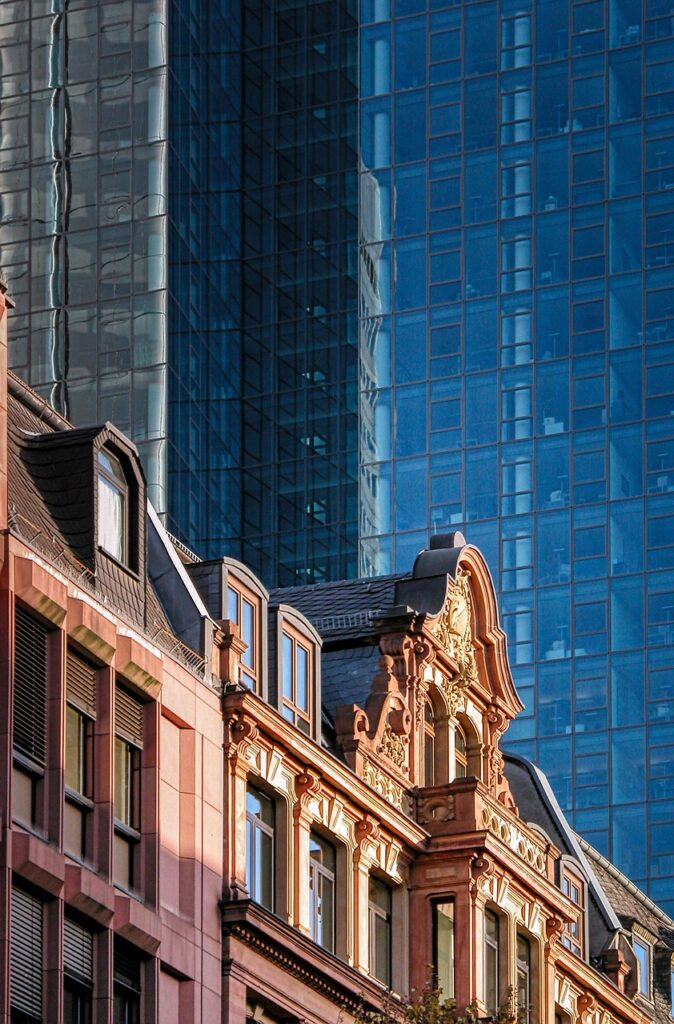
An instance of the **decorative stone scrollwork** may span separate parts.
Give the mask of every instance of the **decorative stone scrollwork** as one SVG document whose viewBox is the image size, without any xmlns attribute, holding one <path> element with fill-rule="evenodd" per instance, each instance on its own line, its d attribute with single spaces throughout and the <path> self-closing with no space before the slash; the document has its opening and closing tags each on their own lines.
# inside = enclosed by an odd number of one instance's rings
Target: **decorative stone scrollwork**
<svg viewBox="0 0 674 1024">
<path fill-rule="evenodd" d="M 495 835 L 533 869 L 543 875 L 546 871 L 546 855 L 521 829 L 498 814 L 488 806 L 484 806 L 482 812 L 482 819 L 485 827 Z"/>
<path fill-rule="evenodd" d="M 406 811 L 407 807 L 407 797 L 402 787 L 395 782 L 384 772 L 365 758 L 363 765 L 363 778 L 365 782 L 369 786 L 389 803 L 399 810 Z"/>
<path fill-rule="evenodd" d="M 445 822 L 454 820 L 456 815 L 455 808 L 455 796 L 452 794 L 437 794 L 419 799 L 417 806 L 417 821 L 422 824 L 437 822 Z"/>
<path fill-rule="evenodd" d="M 354 834 L 357 847 L 361 849 L 366 842 L 376 843 L 380 836 L 380 830 L 379 825 L 375 820 L 367 816 L 356 822 L 354 828 Z"/>
<path fill-rule="evenodd" d="M 469 580 L 469 573 L 459 567 L 454 583 L 449 590 L 444 611 L 439 622 L 432 630 L 448 654 L 458 664 L 458 674 L 453 681 L 462 689 L 478 683 L 478 675 L 471 630 L 471 602 Z"/>
<path fill-rule="evenodd" d="M 225 715 L 226 737 L 225 750 L 226 756 L 232 760 L 245 759 L 252 745 L 258 737 L 258 728 L 252 718 L 237 713 L 230 716 Z"/>
<path fill-rule="evenodd" d="M 381 742 L 378 748 L 377 752 L 387 757 L 397 768 L 402 770 L 406 760 L 406 750 L 407 738 L 394 732 L 390 722 L 387 722 L 384 728 Z"/>
<path fill-rule="evenodd" d="M 552 916 L 547 919 L 545 923 L 546 945 L 545 943 L 546 952 L 551 952 L 557 945 L 564 931 L 564 922 L 560 917 Z"/>
<path fill-rule="evenodd" d="M 316 797 L 320 795 L 322 790 L 322 783 L 320 777 L 307 770 L 296 776 L 295 781 L 295 789 L 298 799 L 303 802 L 308 802 L 312 797 Z"/>
<path fill-rule="evenodd" d="M 596 1008 L 597 1004 L 596 998 L 591 993 L 583 993 L 577 997 L 577 1008 L 579 1020 L 585 1024 L 591 1019 L 593 1013 Z"/>
<path fill-rule="evenodd" d="M 443 677 L 441 687 L 447 702 L 449 715 L 455 717 L 457 712 L 465 708 L 465 702 L 466 698 L 465 687 L 459 684 L 456 679 L 449 680 Z"/>
</svg>

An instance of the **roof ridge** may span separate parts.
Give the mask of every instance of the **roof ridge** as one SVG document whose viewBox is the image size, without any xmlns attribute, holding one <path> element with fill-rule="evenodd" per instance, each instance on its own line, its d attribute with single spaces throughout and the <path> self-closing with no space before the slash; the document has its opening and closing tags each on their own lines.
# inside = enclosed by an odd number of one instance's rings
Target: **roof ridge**
<svg viewBox="0 0 674 1024">
<path fill-rule="evenodd" d="M 611 875 L 632 895 L 659 919 L 674 928 L 674 920 L 663 910 L 616 866 L 590 844 L 587 840 L 577 833 L 574 833 L 581 847 L 587 855 Z"/>
<path fill-rule="evenodd" d="M 15 374 L 12 370 L 8 370 L 7 376 L 9 393 L 54 430 L 64 430 L 75 429 L 70 421 L 51 406 L 42 396 Z"/>
</svg>

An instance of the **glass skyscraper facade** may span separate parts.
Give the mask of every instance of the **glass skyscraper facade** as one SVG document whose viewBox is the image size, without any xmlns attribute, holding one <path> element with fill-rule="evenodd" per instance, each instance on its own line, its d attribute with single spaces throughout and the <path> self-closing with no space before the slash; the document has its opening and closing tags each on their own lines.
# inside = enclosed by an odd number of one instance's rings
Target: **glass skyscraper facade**
<svg viewBox="0 0 674 1024">
<path fill-rule="evenodd" d="M 170 525 L 203 554 L 236 553 L 269 580 L 290 583 L 356 575 L 358 562 L 358 269 L 357 20 L 354 2 L 186 3 L 172 0 L 170 28 L 171 280 L 169 423 Z"/>
<path fill-rule="evenodd" d="M 155 503 L 176 535 L 204 555 L 231 554 L 246 560 L 269 583 L 288 584 L 407 570 L 430 534 L 460 529 L 486 553 L 499 592 L 514 674 L 527 710 L 507 733 L 511 747 L 541 763 L 576 827 L 671 912 L 674 901 L 674 8 L 673 0 L 478 0 L 258 0 L 6 0 L 0 3 L 1 263 L 18 303 L 12 326 L 12 364 L 77 423 L 110 418 L 134 437 L 143 455 Z"/>
<path fill-rule="evenodd" d="M 135 439 L 147 468 L 152 498 L 161 513 L 166 508 L 166 297 L 167 293 L 166 22 L 163 0 L 5 0 L 0 5 L 0 262 L 18 306 L 11 322 L 10 365 L 58 409 L 77 424 L 112 420 Z"/>
<path fill-rule="evenodd" d="M 576 827 L 667 909 L 674 910 L 674 130 L 674 7 L 669 0 L 588 0 L 503 0 L 450 4 L 436 0 L 362 0 L 360 33 L 360 126 L 366 254 L 361 262 L 376 282 L 375 314 L 361 318 L 362 363 L 378 368 L 361 392 L 362 483 L 361 572 L 405 571 L 430 534 L 459 528 L 485 552 L 497 585 L 514 674 L 527 710 L 508 732 L 509 746 L 540 763 Z"/>
</svg>

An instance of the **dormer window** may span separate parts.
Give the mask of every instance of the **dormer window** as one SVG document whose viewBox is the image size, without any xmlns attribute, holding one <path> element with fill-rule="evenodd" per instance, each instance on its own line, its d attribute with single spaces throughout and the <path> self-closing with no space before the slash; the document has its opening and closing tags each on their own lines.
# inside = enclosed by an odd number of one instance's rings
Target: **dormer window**
<svg viewBox="0 0 674 1024">
<path fill-rule="evenodd" d="M 651 945 L 643 938 L 633 933 L 632 943 L 637 963 L 637 971 L 638 993 L 647 999 L 651 1000 Z"/>
<path fill-rule="evenodd" d="M 562 877 L 562 889 L 564 893 L 578 908 L 578 913 L 576 920 L 566 925 L 562 938 L 563 945 L 581 958 L 583 954 L 583 935 L 584 887 L 582 881 L 575 875 L 567 870 L 563 870 Z"/>
<path fill-rule="evenodd" d="M 247 688 L 259 693 L 259 652 L 258 648 L 260 632 L 260 599 L 237 583 L 237 586 L 233 586 L 231 582 L 227 585 L 227 617 L 239 627 L 239 634 L 247 646 L 241 658 L 241 681 Z"/>
<path fill-rule="evenodd" d="M 119 459 L 106 448 L 101 448 L 98 453 L 98 546 L 123 565 L 129 565 L 129 487 Z"/>
<path fill-rule="evenodd" d="M 312 688 L 310 651 L 296 634 L 284 631 L 282 637 L 282 709 L 284 717 L 308 736 L 311 731 L 311 692 Z"/>
</svg>

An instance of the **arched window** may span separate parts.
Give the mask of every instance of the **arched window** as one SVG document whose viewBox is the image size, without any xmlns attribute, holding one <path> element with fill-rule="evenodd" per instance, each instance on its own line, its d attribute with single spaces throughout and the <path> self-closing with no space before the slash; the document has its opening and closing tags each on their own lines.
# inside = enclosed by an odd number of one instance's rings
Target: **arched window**
<svg viewBox="0 0 674 1024">
<path fill-rule="evenodd" d="M 455 779 L 465 778 L 467 774 L 467 743 L 465 731 L 458 723 L 455 728 Z"/>
<path fill-rule="evenodd" d="M 423 735 L 423 751 L 424 763 L 423 778 L 425 786 L 433 786 L 435 783 L 435 718 L 433 708 L 431 702 L 427 699 L 425 703 L 424 712 Z"/>
</svg>

